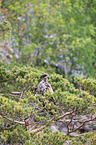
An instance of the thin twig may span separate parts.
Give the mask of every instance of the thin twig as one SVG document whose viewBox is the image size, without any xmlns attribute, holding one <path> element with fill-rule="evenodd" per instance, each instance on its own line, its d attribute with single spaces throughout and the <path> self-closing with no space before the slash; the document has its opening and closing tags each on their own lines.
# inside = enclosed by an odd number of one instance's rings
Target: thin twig
<svg viewBox="0 0 96 145">
<path fill-rule="evenodd" d="M 4 116 L 1 112 L 0 115 L 4 118 L 5 118 L 10 121 L 18 124 L 22 124 L 25 125 L 25 122 L 23 122 L 15 120 L 12 119 L 7 117 L 8 116 Z"/>
<path fill-rule="evenodd" d="M 1 127 L 0 130 L 8 130 L 16 126 L 17 125 L 19 124 L 17 123 L 13 125 L 12 125 L 9 127 Z"/>
<path fill-rule="evenodd" d="M 72 114 L 72 112 L 68 112 L 63 115 L 58 117 L 59 118 L 54 118 L 54 117 L 50 120 L 47 122 L 47 124 L 41 127 L 30 131 L 31 132 L 37 132 L 46 127 L 49 126 L 50 122 L 55 121 L 56 121 L 63 118 L 68 115 Z"/>
<path fill-rule="evenodd" d="M 85 121 L 83 120 L 72 120 L 73 123 L 77 123 L 77 122 L 81 123 Z M 70 119 L 65 119 L 67 120 L 60 120 L 57 122 L 62 122 L 62 123 L 66 122 L 70 122 Z M 95 120 L 94 122 L 96 122 Z"/>
<path fill-rule="evenodd" d="M 92 121 L 96 119 L 96 118 L 95 116 L 92 120 L 92 118 L 84 121 L 81 125 L 72 131 L 69 131 L 69 134 L 78 130 L 83 126 L 84 126 L 85 123 Z"/>
<path fill-rule="evenodd" d="M 23 97 L 24 91 L 28 86 L 28 83 L 23 89 L 21 94 L 20 97 L 19 102 L 22 97 Z"/>
<path fill-rule="evenodd" d="M 37 128 L 33 130 L 30 131 L 30 133 L 33 132 L 37 132 L 48 126 L 49 126 L 50 122 L 52 122 L 54 120 L 54 116 L 52 119 L 47 122 L 47 124 L 39 128 Z"/>
<path fill-rule="evenodd" d="M 37 113 L 42 112 L 45 108 L 46 110 L 46 106 L 45 106 L 41 109 L 36 111 Z"/>
<path fill-rule="evenodd" d="M 33 127 L 28 130 L 30 131 L 36 127 L 37 127 L 38 124 L 33 125 L 35 126 L 31 126 Z"/>
<path fill-rule="evenodd" d="M 21 94 L 23 92 L 12 92 L 12 94 Z"/>
<path fill-rule="evenodd" d="M 29 84 L 29 82 L 23 89 L 21 94 L 20 97 L 19 102 L 20 100 L 23 96 L 33 85 L 34 84 L 30 85 Z M 29 87 L 27 86 L 29 85 Z"/>
<path fill-rule="evenodd" d="M 20 95 L 9 94 L 11 95 L 9 96 L 17 97 Z"/>
<path fill-rule="evenodd" d="M 70 131 L 69 125 L 72 123 L 73 119 L 73 117 L 77 114 L 73 114 L 75 115 L 72 115 L 71 119 L 67 125 L 67 133 L 69 136 L 69 129 Z"/>
<path fill-rule="evenodd" d="M 68 112 L 56 118 L 55 121 L 57 121 L 67 116 L 68 115 L 70 115 L 74 112 L 72 111 L 73 112 Z"/>
</svg>

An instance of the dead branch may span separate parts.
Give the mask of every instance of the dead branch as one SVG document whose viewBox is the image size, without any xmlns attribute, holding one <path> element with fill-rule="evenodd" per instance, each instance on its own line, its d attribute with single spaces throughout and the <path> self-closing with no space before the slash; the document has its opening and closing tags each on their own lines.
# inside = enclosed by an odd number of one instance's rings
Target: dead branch
<svg viewBox="0 0 96 145">
<path fill-rule="evenodd" d="M 17 97 L 20 95 L 10 94 L 10 96 Z"/>
<path fill-rule="evenodd" d="M 69 134 L 78 130 L 83 126 L 84 126 L 85 123 L 92 121 L 96 119 L 96 117 L 95 117 L 92 119 L 93 118 L 83 121 L 83 123 L 75 129 L 71 131 L 68 131 L 70 132 L 66 135 L 70 135 Z"/>
<path fill-rule="evenodd" d="M 19 124 L 17 123 L 13 125 L 12 125 L 9 127 L 1 127 L 0 130 L 8 130 L 16 126 L 17 125 Z"/>
<path fill-rule="evenodd" d="M 79 123 L 77 122 L 81 123 L 85 121 L 84 120 L 72 120 L 73 123 Z M 70 122 L 70 119 L 65 119 L 67 120 L 58 120 L 58 122 L 62 122 L 62 123 L 66 122 Z M 92 121 L 95 122 L 96 122 L 96 121 Z"/>
<path fill-rule="evenodd" d="M 29 83 L 23 89 L 21 93 L 19 101 L 20 101 L 20 100 L 23 96 L 33 86 L 33 84 L 32 85 L 29 85 Z M 29 86 L 29 87 L 28 87 Z"/>
<path fill-rule="evenodd" d="M 31 132 L 37 132 L 46 127 L 49 126 L 50 122 L 55 121 L 56 121 L 63 118 L 68 115 L 71 115 L 72 113 L 73 112 L 68 112 L 64 114 L 65 115 L 60 116 L 57 118 L 53 117 L 52 119 L 47 122 L 47 124 L 39 128 L 32 130 L 29 131 Z"/>
<path fill-rule="evenodd" d="M 68 112 L 60 116 L 53 121 L 57 121 L 67 116 L 68 115 L 70 115 L 74 112 L 72 111 L 70 112 Z"/>
<path fill-rule="evenodd" d="M 73 114 L 75 115 L 72 115 L 71 119 L 67 125 L 67 134 L 69 134 L 69 129 L 70 131 L 69 125 L 72 123 L 73 119 L 73 117 L 77 114 Z"/>
<path fill-rule="evenodd" d="M 21 95 L 20 94 L 20 99 L 23 97 L 25 91 L 28 86 L 28 83 L 23 89 Z M 19 100 L 19 101 L 20 101 L 21 100 Z"/>
<path fill-rule="evenodd" d="M 30 131 L 30 133 L 37 132 L 48 126 L 49 126 L 50 122 L 52 122 L 54 120 L 54 116 L 52 119 L 47 122 L 47 124 L 39 128 L 37 128 L 33 130 Z"/>
<path fill-rule="evenodd" d="M 21 94 L 23 92 L 12 92 L 12 94 Z"/>
<path fill-rule="evenodd" d="M 38 110 L 37 112 L 36 110 L 37 113 L 42 112 L 45 108 L 46 110 L 46 106 L 42 107 L 44 108 Z"/>
<path fill-rule="evenodd" d="M 22 124 L 25 125 L 25 122 L 23 122 L 15 120 L 12 119 L 7 117 L 8 116 L 4 116 L 1 112 L 0 115 L 4 118 L 5 118 L 10 121 L 18 124 Z"/>
<path fill-rule="evenodd" d="M 36 127 L 37 127 L 38 124 L 33 125 L 35 126 L 31 126 L 33 127 L 28 130 L 30 131 Z"/>
</svg>

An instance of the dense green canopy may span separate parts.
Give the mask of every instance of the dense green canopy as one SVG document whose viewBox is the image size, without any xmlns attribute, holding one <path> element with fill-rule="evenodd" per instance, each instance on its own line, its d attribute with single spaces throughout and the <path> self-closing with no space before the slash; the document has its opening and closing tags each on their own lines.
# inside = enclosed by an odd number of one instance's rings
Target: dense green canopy
<svg viewBox="0 0 96 145">
<path fill-rule="evenodd" d="M 93 121 L 93 123 L 96 119 L 96 115 L 94 106 L 96 102 L 96 98 L 94 97 L 96 92 L 92 92 L 92 96 L 90 93 L 89 88 L 94 89 L 95 86 L 96 88 L 96 83 L 93 82 L 90 87 L 90 83 L 85 83 L 90 81 L 86 79 L 86 81 L 82 79 L 81 84 L 80 82 L 81 85 L 86 84 L 87 87 L 84 89 L 87 91 L 81 90 L 85 88 L 79 89 L 78 90 L 78 86 L 76 86 L 77 88 L 66 79 L 65 79 L 60 75 L 54 74 L 56 73 L 50 74 L 50 78 L 49 82 L 51 85 L 53 89 L 54 93 L 48 92 L 46 92 L 43 96 L 39 94 L 35 95 L 34 91 L 36 87 L 38 84 L 40 75 L 44 73 L 44 72 L 31 67 L 19 67 L 15 66 L 15 67 L 10 69 L 8 66 L 4 67 L 3 64 L 0 68 L 0 85 L 1 83 L 0 92 L 0 118 L 1 142 L 4 143 L 11 143 L 9 144 L 18 143 L 25 143 L 29 142 L 33 143 L 38 144 L 42 141 L 45 143 L 49 142 L 53 144 L 54 140 L 52 139 L 54 138 L 56 143 L 59 138 L 59 140 L 58 144 L 60 143 L 61 144 L 65 142 L 65 141 L 69 139 L 68 135 L 70 135 L 75 132 L 79 133 L 78 132 L 78 131 L 82 126 L 88 122 Z M 60 131 L 53 133 L 52 132 L 48 127 L 55 123 L 56 124 L 60 123 L 61 122 L 65 123 L 66 129 L 67 129 L 65 135 L 59 132 Z M 91 135 L 93 136 L 93 132 L 92 134 L 89 135 L 91 141 Z M 86 143 L 87 139 L 85 136 L 85 141 Z M 14 138 L 15 135 L 15 140 Z"/>
<path fill-rule="evenodd" d="M 13 59 L 15 62 L 17 59 L 18 63 L 19 63 L 43 66 L 47 65 L 55 68 L 57 72 L 63 74 L 67 77 L 69 74 L 74 75 L 83 75 L 86 77 L 91 76 L 96 77 L 96 34 L 96 23 L 95 19 L 96 13 L 96 0 L 75 0 L 77 1 L 71 0 L 52 0 L 54 1 L 48 0 L 39 0 L 41 1 L 35 0 L 29 1 L 23 0 L 25 1 L 19 0 L 20 1 L 14 0 L 7 0 L 9 1 L 2 0 L 1 5 L 1 22 L 0 27 L 2 34 L 2 39 L 1 43 L 5 43 L 7 41 L 8 45 L 3 48 L 6 49 L 2 51 L 2 56 L 5 55 L 4 59 L 9 62 Z M 10 37 L 10 32 L 12 32 Z M 10 40 L 10 45 L 9 43 Z"/>
<path fill-rule="evenodd" d="M 18 144 L 31 145 L 35 144 L 38 145 L 64 145 L 68 144 L 73 145 L 84 145 L 88 144 L 92 145 L 96 145 L 96 19 L 96 0 L 18 0 L 0 0 L 0 144 L 10 144 L 14 145 Z M 49 91 L 43 94 L 35 94 L 36 87 L 38 86 L 40 76 L 46 72 L 50 77 L 48 81 L 54 91 Z"/>
</svg>

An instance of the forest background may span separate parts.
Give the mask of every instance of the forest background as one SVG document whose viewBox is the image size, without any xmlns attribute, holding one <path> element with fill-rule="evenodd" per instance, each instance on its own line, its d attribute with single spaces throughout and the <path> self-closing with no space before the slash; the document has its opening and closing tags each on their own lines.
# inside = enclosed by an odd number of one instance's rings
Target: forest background
<svg viewBox="0 0 96 145">
<path fill-rule="evenodd" d="M 3 133 L 0 139 L 2 143 L 8 142 L 8 138 L 10 138 L 10 143 L 15 143 L 12 139 L 14 135 L 14 126 L 16 130 L 17 129 L 15 133 L 18 132 L 19 126 L 15 126 L 15 122 L 11 120 L 9 122 L 8 118 L 14 118 L 14 111 L 10 113 L 8 107 L 6 111 L 3 103 L 8 101 L 9 105 L 13 101 L 18 102 L 22 104 L 24 100 L 21 96 L 21 101 L 14 97 L 14 99 L 10 96 L 10 92 L 20 92 L 20 90 L 24 89 L 26 83 L 30 84 L 34 82 L 35 84 L 31 91 L 36 87 L 37 83 L 36 81 L 30 82 L 30 80 L 26 80 L 33 76 L 32 81 L 35 76 L 38 79 L 40 75 L 44 72 L 48 73 L 51 77 L 53 88 L 54 92 L 57 88 L 56 83 L 58 84 L 60 81 L 64 83 L 66 89 L 64 90 L 63 86 L 59 86 L 63 93 L 66 90 L 71 93 L 76 95 L 76 90 L 74 91 L 73 90 L 77 89 L 82 91 L 86 91 L 91 97 L 92 102 L 86 99 L 86 100 L 90 102 L 87 107 L 83 108 L 80 113 L 82 113 L 84 109 L 88 109 L 91 105 L 95 104 L 96 90 L 96 17 L 96 0 L 22 0 L 0 0 L 0 65 L 1 65 L 0 69 L 1 73 L 0 77 L 1 89 L 1 110 L 0 114 L 1 124 L 1 129 Z M 23 134 L 21 138 L 15 141 L 22 143 L 28 142 L 30 141 L 32 143 L 38 140 L 32 141 L 29 136 L 29 133 L 27 139 L 25 136 L 28 132 L 21 129 L 21 131 Z M 27 117 L 30 113 L 30 109 L 22 110 L 22 106 L 21 108 L 23 117 L 24 117 L 24 110 Z M 12 130 L 8 129 L 13 133 L 10 135 L 9 131 L 6 131 L 10 125 Z M 26 90 L 23 94 L 27 99 L 28 95 Z M 17 112 L 17 117 L 16 120 L 22 120 Z M 17 83 L 16 88 L 12 87 L 12 82 L 13 84 Z M 63 96 L 71 96 L 67 91 L 67 94 Z M 74 89 L 71 91 L 70 90 L 71 85 L 75 86 L 71 88 Z M 67 110 L 62 110 L 65 111 L 58 115 L 63 114 Z M 26 71 L 29 74 L 26 78 Z M 17 86 L 21 84 L 21 89 Z M 94 113 L 91 112 L 91 115 L 95 116 Z M 67 80 L 69 84 L 65 85 Z M 19 106 L 17 102 L 17 111 Z M 7 119 L 3 117 L 7 115 Z M 62 96 L 61 94 L 58 94 L 58 96 Z M 70 108 L 73 109 L 71 104 Z M 63 139 L 68 140 L 66 137 Z M 83 94 L 85 96 L 89 96 L 88 95 Z M 3 111 L 5 111 L 3 115 L 2 114 Z M 37 136 L 33 137 L 37 139 Z M 82 106 L 84 105 L 82 101 Z M 56 94 L 53 95 L 56 97 Z M 78 105 L 74 107 L 78 107 Z M 56 139 L 58 138 L 58 134 Z M 37 142 L 41 141 L 41 139 Z M 68 108 L 68 101 L 67 106 Z M 22 129 L 22 122 L 21 127 Z M 48 100 L 49 99 L 45 97 Z M 94 144 L 94 138 L 93 141 Z"/>
</svg>

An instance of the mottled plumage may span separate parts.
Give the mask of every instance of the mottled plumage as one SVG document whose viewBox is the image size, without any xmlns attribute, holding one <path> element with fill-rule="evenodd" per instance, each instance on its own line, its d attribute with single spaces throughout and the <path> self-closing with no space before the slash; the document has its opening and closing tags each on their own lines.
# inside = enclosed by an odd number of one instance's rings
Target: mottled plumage
<svg viewBox="0 0 96 145">
<path fill-rule="evenodd" d="M 44 95 L 44 93 L 48 91 L 53 92 L 51 85 L 47 82 L 47 81 L 49 77 L 47 74 L 44 74 L 40 76 L 40 81 L 36 89 L 36 94 L 40 94 Z"/>
</svg>

